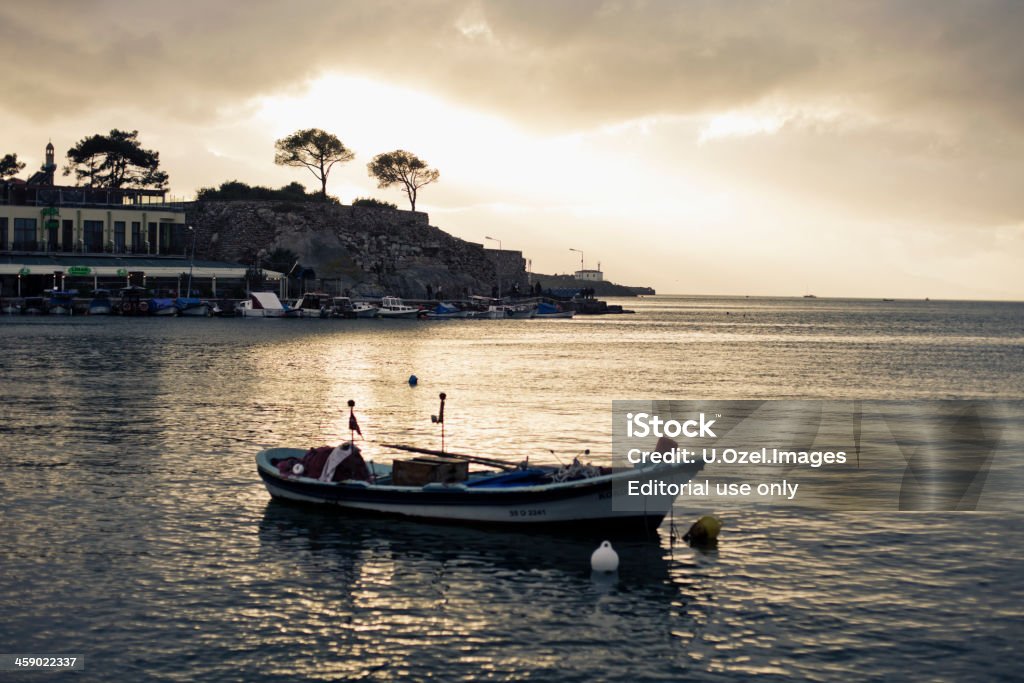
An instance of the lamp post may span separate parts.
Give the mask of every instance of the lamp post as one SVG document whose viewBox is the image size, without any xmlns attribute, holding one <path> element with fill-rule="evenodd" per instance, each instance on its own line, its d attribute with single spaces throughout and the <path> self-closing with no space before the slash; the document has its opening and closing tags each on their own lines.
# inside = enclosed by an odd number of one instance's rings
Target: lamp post
<svg viewBox="0 0 1024 683">
<path fill-rule="evenodd" d="M 496 270 L 498 282 L 498 297 L 500 300 L 502 293 L 502 275 L 503 265 L 502 256 L 499 255 L 499 259 Z M 495 241 L 499 244 L 498 248 L 499 252 L 502 252 L 502 243 L 500 239 L 485 236 L 485 240 Z"/>
<path fill-rule="evenodd" d="M 573 248 L 569 248 L 569 251 L 577 252 L 580 253 L 581 263 L 580 271 L 584 270 L 584 252 L 581 250 Z"/>
<path fill-rule="evenodd" d="M 188 278 L 187 292 L 186 296 L 191 298 L 191 285 L 193 270 L 195 252 L 196 244 L 197 232 L 192 225 L 187 226 L 188 230 L 192 232 L 192 246 L 190 260 L 190 266 Z M 180 289 L 179 291 L 179 297 L 180 295 Z"/>
</svg>

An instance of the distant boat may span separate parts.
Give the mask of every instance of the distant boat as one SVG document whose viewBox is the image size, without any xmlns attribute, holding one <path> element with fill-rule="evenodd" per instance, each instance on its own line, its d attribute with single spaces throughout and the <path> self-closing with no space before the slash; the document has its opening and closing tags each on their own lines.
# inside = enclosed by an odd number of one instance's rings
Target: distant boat
<svg viewBox="0 0 1024 683">
<path fill-rule="evenodd" d="M 53 315 L 72 315 L 74 303 L 73 298 L 78 293 L 77 290 L 69 290 L 65 291 L 57 290 L 47 290 L 50 296 L 47 305 L 48 312 Z"/>
<path fill-rule="evenodd" d="M 885 302 L 893 302 L 896 300 L 892 298 L 883 298 L 882 301 Z"/>
<path fill-rule="evenodd" d="M 120 290 L 120 301 L 118 306 L 119 314 L 129 316 L 148 315 L 149 311 L 149 291 L 144 288 L 137 286 L 130 286 Z"/>
<path fill-rule="evenodd" d="M 426 318 L 431 320 L 456 319 L 463 319 L 470 317 L 470 312 L 462 310 L 455 305 L 443 302 L 439 302 L 436 307 L 426 314 Z"/>
<path fill-rule="evenodd" d="M 399 297 L 383 297 L 381 305 L 377 315 L 382 318 L 417 318 L 420 313 L 420 308 L 407 305 Z"/>
<path fill-rule="evenodd" d="M 21 312 L 22 314 L 37 315 L 47 313 L 46 302 L 42 297 L 27 297 L 22 301 Z"/>
<path fill-rule="evenodd" d="M 178 315 L 178 309 L 173 298 L 161 298 L 153 297 L 149 303 L 149 314 L 159 316 L 173 316 Z"/>
<path fill-rule="evenodd" d="M 806 294 L 802 296 L 804 297 L 803 298 L 813 299 L 817 298 L 816 295 L 812 294 Z"/>
<path fill-rule="evenodd" d="M 108 315 L 112 313 L 113 309 L 113 303 L 110 297 L 110 291 L 106 289 L 97 289 L 93 291 L 93 296 L 88 305 L 88 315 Z"/>
<path fill-rule="evenodd" d="M 356 318 L 373 318 L 377 317 L 379 311 L 378 307 L 363 301 L 352 302 L 352 308 Z"/>
<path fill-rule="evenodd" d="M 298 303 L 293 309 L 299 312 L 296 314 L 301 317 L 310 317 L 323 318 L 330 317 L 331 313 L 331 300 L 328 294 L 321 292 L 306 292 Z"/>
<path fill-rule="evenodd" d="M 249 299 L 242 304 L 241 309 L 243 317 L 267 317 L 272 318 L 297 317 L 295 310 L 282 303 L 274 292 L 251 292 Z"/>
<path fill-rule="evenodd" d="M 210 305 L 199 298 L 193 297 L 179 297 L 174 300 L 174 304 L 178 311 L 178 315 L 194 317 L 203 317 L 211 315 Z"/>
<path fill-rule="evenodd" d="M 569 318 L 574 318 L 574 310 L 563 310 L 560 306 L 546 302 L 540 302 L 534 313 L 534 318 L 548 319 Z"/>
</svg>

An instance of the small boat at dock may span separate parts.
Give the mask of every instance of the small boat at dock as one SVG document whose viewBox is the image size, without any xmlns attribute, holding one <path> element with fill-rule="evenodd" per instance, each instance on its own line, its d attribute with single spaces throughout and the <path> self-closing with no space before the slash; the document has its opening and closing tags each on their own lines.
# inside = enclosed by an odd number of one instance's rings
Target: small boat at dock
<svg viewBox="0 0 1024 683">
<path fill-rule="evenodd" d="M 244 302 L 239 309 L 244 317 L 257 317 L 272 318 L 297 317 L 297 312 L 280 301 L 276 294 L 272 292 L 251 292 L 249 299 Z"/>
<path fill-rule="evenodd" d="M 113 303 L 111 299 L 111 291 L 103 288 L 94 290 L 93 295 L 88 304 L 88 315 L 110 315 L 113 311 Z"/>
<path fill-rule="evenodd" d="M 306 292 L 303 296 L 293 308 L 297 312 L 297 316 L 302 317 L 325 318 L 331 317 L 332 304 L 330 295 L 322 292 Z"/>
<path fill-rule="evenodd" d="M 210 305 L 201 299 L 196 297 L 179 297 L 174 300 L 174 304 L 177 310 L 179 315 L 193 317 L 205 317 L 211 315 Z"/>
<path fill-rule="evenodd" d="M 411 319 L 419 317 L 421 311 L 418 307 L 410 306 L 405 304 L 401 298 L 388 296 L 383 297 L 380 308 L 377 313 L 378 317 L 382 318 L 399 319 Z"/>
<path fill-rule="evenodd" d="M 542 302 L 537 305 L 533 318 L 544 319 L 570 319 L 574 317 L 575 313 L 572 309 L 565 310 L 560 306 L 546 302 Z"/>
<path fill-rule="evenodd" d="M 67 290 L 65 291 L 53 289 L 55 290 L 47 290 L 49 297 L 47 304 L 47 310 L 50 315 L 72 315 L 74 307 L 74 297 L 78 294 L 77 290 Z"/>
</svg>

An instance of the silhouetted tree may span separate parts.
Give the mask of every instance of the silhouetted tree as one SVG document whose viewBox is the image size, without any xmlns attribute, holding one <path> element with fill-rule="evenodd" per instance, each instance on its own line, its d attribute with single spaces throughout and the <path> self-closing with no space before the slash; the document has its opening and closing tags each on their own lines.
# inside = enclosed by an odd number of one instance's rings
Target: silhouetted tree
<svg viewBox="0 0 1024 683">
<path fill-rule="evenodd" d="M 407 195 L 411 205 L 411 210 L 415 211 L 418 188 L 439 180 L 439 171 L 429 168 L 426 163 L 413 154 L 403 150 L 397 150 L 392 152 L 379 154 L 367 165 L 370 176 L 378 180 L 378 187 L 383 189 L 395 185 L 400 185 Z"/>
<path fill-rule="evenodd" d="M 15 175 L 25 168 L 25 163 L 18 161 L 17 154 L 5 154 L 0 160 L 0 180 L 6 179 Z"/>
<path fill-rule="evenodd" d="M 278 165 L 307 168 L 321 183 L 321 198 L 327 200 L 326 186 L 329 173 L 335 164 L 349 162 L 355 155 L 336 136 L 320 129 L 313 128 L 300 130 L 286 137 L 276 141 L 274 163 Z"/>
<path fill-rule="evenodd" d="M 64 175 L 74 174 L 78 184 L 87 179 L 89 186 L 115 189 L 132 187 L 141 188 L 167 189 L 168 176 L 166 172 L 159 170 L 159 153 L 142 148 L 137 138 L 138 131 L 125 132 L 114 128 L 109 135 L 94 135 L 81 140 L 67 152 L 68 165 L 62 170 Z"/>
</svg>

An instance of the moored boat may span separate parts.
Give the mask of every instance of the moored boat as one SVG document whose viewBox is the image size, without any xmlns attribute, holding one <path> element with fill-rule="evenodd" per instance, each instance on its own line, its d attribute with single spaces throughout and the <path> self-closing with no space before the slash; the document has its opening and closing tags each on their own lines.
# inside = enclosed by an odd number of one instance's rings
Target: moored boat
<svg viewBox="0 0 1024 683">
<path fill-rule="evenodd" d="M 489 469 L 439 481 L 402 481 L 398 474 L 411 470 L 397 461 L 390 467 L 371 462 L 368 476 L 341 479 L 323 473 L 324 450 L 280 447 L 261 450 L 256 456 L 257 470 L 271 497 L 292 502 L 333 506 L 346 514 L 395 516 L 425 521 L 508 528 L 519 530 L 539 529 L 643 535 L 656 530 L 675 502 L 672 496 L 649 497 L 643 510 L 619 509 L 613 502 L 613 491 L 627 486 L 630 480 L 645 481 L 671 470 L 672 481 L 686 481 L 703 467 L 702 459 L 691 465 L 617 470 L 585 466 L 576 462 L 566 467 L 526 467 L 502 470 Z M 413 459 L 414 471 L 426 471 L 433 467 L 443 468 L 457 457 Z M 358 448 L 345 444 L 330 450 L 329 459 L 362 458 Z M 308 462 L 319 453 L 322 468 L 313 471 L 305 469 L 304 460 Z"/>
<path fill-rule="evenodd" d="M 309 317 L 324 318 L 331 317 L 331 298 L 328 294 L 321 292 L 306 292 L 293 309 L 298 317 Z"/>
<path fill-rule="evenodd" d="M 274 292 L 251 292 L 249 299 L 244 302 L 239 309 L 244 317 L 263 317 L 270 318 L 297 317 L 295 310 L 282 303 Z"/>
<path fill-rule="evenodd" d="M 380 308 L 377 313 L 378 317 L 385 318 L 417 318 L 421 310 L 417 307 L 406 305 L 399 297 L 383 297 Z"/>
<path fill-rule="evenodd" d="M 21 307 L 21 313 L 29 315 L 38 315 L 47 313 L 46 302 L 42 297 L 34 296 L 24 298 Z"/>
<path fill-rule="evenodd" d="M 432 320 L 459 319 L 467 318 L 471 315 L 469 311 L 465 311 L 453 304 L 443 302 L 439 302 L 435 308 L 429 311 L 425 317 Z"/>
<path fill-rule="evenodd" d="M 55 290 L 46 290 L 49 295 L 47 303 L 47 312 L 52 315 L 70 315 L 73 313 L 74 301 L 74 296 L 78 293 L 77 290 L 67 290 L 65 291 L 53 289 Z"/>
<path fill-rule="evenodd" d="M 174 304 L 177 309 L 179 315 L 194 317 L 203 317 L 211 315 L 210 305 L 201 299 L 196 297 L 179 297 L 174 300 Z"/>
<path fill-rule="evenodd" d="M 178 315 L 178 309 L 175 304 L 175 300 L 172 298 L 155 297 L 149 300 L 149 314 L 159 316 L 173 316 Z"/>
<path fill-rule="evenodd" d="M 88 315 L 108 315 L 112 313 L 113 309 L 113 303 L 110 297 L 110 291 L 106 289 L 95 289 L 88 305 Z"/>
<path fill-rule="evenodd" d="M 574 310 L 563 310 L 561 306 L 546 302 L 542 302 L 537 305 L 533 318 L 548 319 L 574 318 Z"/>
<path fill-rule="evenodd" d="M 379 309 L 380 308 L 364 301 L 356 301 L 352 303 L 352 308 L 356 318 L 374 318 L 378 316 Z"/>
</svg>

